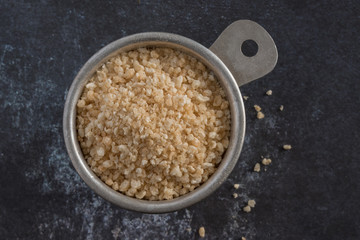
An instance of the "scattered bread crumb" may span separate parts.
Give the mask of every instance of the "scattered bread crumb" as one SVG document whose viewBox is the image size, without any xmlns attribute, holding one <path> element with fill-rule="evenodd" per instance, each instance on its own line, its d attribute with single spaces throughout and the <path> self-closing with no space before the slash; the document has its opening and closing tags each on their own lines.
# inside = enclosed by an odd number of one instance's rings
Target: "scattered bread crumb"
<svg viewBox="0 0 360 240">
<path fill-rule="evenodd" d="M 258 105 L 254 105 L 254 109 L 258 112 L 260 112 L 261 111 L 261 107 Z"/>
<path fill-rule="evenodd" d="M 260 172 L 260 164 L 258 163 L 256 163 L 254 167 L 254 171 L 256 172 Z"/>
<path fill-rule="evenodd" d="M 246 238 L 244 237 L 242 237 L 241 240 L 246 240 Z"/>
<path fill-rule="evenodd" d="M 252 207 L 253 208 L 254 208 L 256 203 L 255 200 L 249 200 L 248 202 L 248 206 Z"/>
<path fill-rule="evenodd" d="M 257 118 L 260 119 L 264 118 L 265 115 L 261 112 L 261 107 L 258 105 L 254 105 L 254 108 L 257 112 Z"/>
<path fill-rule="evenodd" d="M 284 106 L 282 104 L 279 108 L 280 111 L 283 111 L 284 110 Z"/>
<path fill-rule="evenodd" d="M 272 90 L 268 90 L 266 93 L 267 96 L 268 94 L 268 96 L 272 95 Z"/>
<path fill-rule="evenodd" d="M 204 227 L 200 227 L 199 230 L 199 236 L 202 238 L 206 237 L 205 236 L 205 228 Z"/>
<path fill-rule="evenodd" d="M 285 150 L 289 150 L 293 148 L 292 147 L 291 145 L 283 145 L 283 149 Z"/>
<path fill-rule="evenodd" d="M 257 115 L 258 120 L 259 119 L 263 119 L 265 116 L 262 112 L 258 112 Z"/>
<path fill-rule="evenodd" d="M 245 101 L 248 100 L 249 97 L 247 96 L 243 96 L 243 98 Z"/>
<path fill-rule="evenodd" d="M 240 184 L 234 184 L 234 188 L 237 189 L 240 187 Z"/>
<path fill-rule="evenodd" d="M 269 158 L 265 158 L 262 160 L 262 164 L 264 165 L 268 165 L 273 161 Z"/>
<path fill-rule="evenodd" d="M 238 197 L 238 194 L 237 193 L 233 193 L 233 197 L 236 198 Z"/>
<path fill-rule="evenodd" d="M 251 207 L 248 205 L 244 207 L 243 210 L 243 211 L 248 213 L 251 212 Z"/>
</svg>

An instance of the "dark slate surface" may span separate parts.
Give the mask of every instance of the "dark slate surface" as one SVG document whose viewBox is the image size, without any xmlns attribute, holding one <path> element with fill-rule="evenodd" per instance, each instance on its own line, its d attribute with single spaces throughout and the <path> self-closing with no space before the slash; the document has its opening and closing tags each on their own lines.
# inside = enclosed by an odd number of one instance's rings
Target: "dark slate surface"
<svg viewBox="0 0 360 240">
<path fill-rule="evenodd" d="M 243 235 L 248 239 L 360 239 L 360 149 L 360 72 L 359 67 L 360 45 L 360 1 L 262 1 L 174 1 L 167 3 L 160 1 L 57 1 L 45 0 L 41 1 L 0 1 L 0 132 L 0 239 L 198 239 L 197 228 L 205 226 L 207 239 L 240 239 Z M 269 31 L 277 44 L 279 52 L 279 62 L 272 73 L 241 88 L 242 93 L 251 97 L 245 104 L 247 112 L 247 132 L 242 154 L 236 167 L 226 182 L 212 196 L 189 208 L 173 213 L 157 215 L 143 214 L 124 210 L 105 201 L 90 190 L 75 172 L 67 155 L 62 136 L 62 111 L 67 90 L 77 72 L 89 57 L 106 44 L 129 34 L 148 31 L 163 31 L 181 34 L 209 47 L 226 26 L 238 19 L 252 19 Z M 271 157 L 273 162 L 266 172 L 255 173 L 251 170 L 262 155 Z M 247 215 L 240 210 L 250 197 L 257 201 L 256 208 Z M 257 121 L 253 107 L 255 103 L 264 108 L 265 119 Z M 232 199 L 233 183 L 240 183 L 239 199 Z M 281 150 L 280 145 L 290 143 L 294 148 L 287 152 Z M 265 96 L 264 91 L 273 89 L 273 96 Z M 282 103 L 286 109 L 282 112 L 277 109 Z"/>
</svg>

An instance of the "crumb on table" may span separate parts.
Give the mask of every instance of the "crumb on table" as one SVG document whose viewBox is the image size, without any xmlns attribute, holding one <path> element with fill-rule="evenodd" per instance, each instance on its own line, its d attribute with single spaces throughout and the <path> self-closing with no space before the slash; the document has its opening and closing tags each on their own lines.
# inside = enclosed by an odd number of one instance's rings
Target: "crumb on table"
<svg viewBox="0 0 360 240">
<path fill-rule="evenodd" d="M 204 227 L 200 227 L 199 230 L 199 236 L 202 238 L 206 237 L 205 236 L 205 228 Z"/>
<path fill-rule="evenodd" d="M 282 104 L 279 108 L 280 111 L 283 111 L 284 110 L 284 106 Z"/>
<path fill-rule="evenodd" d="M 254 171 L 256 172 L 260 172 L 260 164 L 258 163 L 256 163 L 254 167 Z"/>
<path fill-rule="evenodd" d="M 273 161 L 269 158 L 265 158 L 262 160 L 262 164 L 264 165 L 268 165 Z"/>
<path fill-rule="evenodd" d="M 292 149 L 292 146 L 287 144 L 285 145 L 283 145 L 283 149 L 286 150 L 288 150 Z"/>
<path fill-rule="evenodd" d="M 234 188 L 237 189 L 240 187 L 240 184 L 234 184 Z"/>
<path fill-rule="evenodd" d="M 243 210 L 243 211 L 248 213 L 251 212 L 251 207 L 248 205 L 244 207 Z"/>
<path fill-rule="evenodd" d="M 260 112 L 261 111 L 261 107 L 258 105 L 254 105 L 254 109 L 258 112 Z"/>
<path fill-rule="evenodd" d="M 237 193 L 233 193 L 233 198 L 238 198 L 238 194 Z"/>
<path fill-rule="evenodd" d="M 266 93 L 267 96 L 268 94 L 268 96 L 272 95 L 272 90 L 268 90 Z"/>
<path fill-rule="evenodd" d="M 258 112 L 257 115 L 258 120 L 259 119 L 263 119 L 265 116 L 262 112 Z"/>
<path fill-rule="evenodd" d="M 254 208 L 256 203 L 255 200 L 249 200 L 248 202 L 248 206 L 252 207 L 253 208 Z"/>
<path fill-rule="evenodd" d="M 247 96 L 243 96 L 243 98 L 245 101 L 248 100 L 249 97 Z"/>
</svg>

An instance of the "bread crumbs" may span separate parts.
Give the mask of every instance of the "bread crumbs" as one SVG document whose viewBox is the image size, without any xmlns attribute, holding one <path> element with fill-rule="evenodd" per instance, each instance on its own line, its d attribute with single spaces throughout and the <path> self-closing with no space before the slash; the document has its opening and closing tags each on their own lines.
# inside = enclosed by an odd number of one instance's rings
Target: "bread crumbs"
<svg viewBox="0 0 360 240">
<path fill-rule="evenodd" d="M 177 50 L 166 48 L 140 48 L 127 52 L 122 52 L 107 61 L 97 70 L 84 87 L 82 94 L 77 103 L 77 136 L 84 157 L 92 171 L 111 188 L 131 197 L 153 201 L 160 200 L 169 200 L 193 191 L 208 179 L 216 170 L 229 144 L 231 115 L 226 95 L 213 73 L 197 59 Z"/>
<path fill-rule="evenodd" d="M 258 163 L 256 163 L 254 167 L 254 171 L 256 172 L 260 172 L 260 164 Z"/>
<path fill-rule="evenodd" d="M 199 236 L 202 238 L 206 237 L 205 236 L 205 228 L 204 227 L 200 227 L 199 230 Z"/>
<path fill-rule="evenodd" d="M 262 112 L 258 112 L 257 115 L 258 120 L 259 119 L 263 119 L 265 116 Z"/>
<path fill-rule="evenodd" d="M 252 207 L 253 208 L 254 208 L 256 203 L 255 200 L 249 200 L 248 202 L 248 206 Z"/>
<path fill-rule="evenodd" d="M 293 148 L 292 147 L 291 145 L 283 145 L 283 149 L 285 150 L 289 150 Z"/>
<path fill-rule="evenodd" d="M 269 158 L 265 158 L 262 160 L 262 164 L 264 165 L 268 165 L 273 161 Z"/>
<path fill-rule="evenodd" d="M 261 107 L 258 105 L 254 105 L 254 109 L 258 112 L 260 112 L 261 111 Z"/>
<path fill-rule="evenodd" d="M 247 207 L 246 205 L 243 209 L 243 211 L 248 213 L 251 212 L 251 207 L 247 205 Z"/>
</svg>

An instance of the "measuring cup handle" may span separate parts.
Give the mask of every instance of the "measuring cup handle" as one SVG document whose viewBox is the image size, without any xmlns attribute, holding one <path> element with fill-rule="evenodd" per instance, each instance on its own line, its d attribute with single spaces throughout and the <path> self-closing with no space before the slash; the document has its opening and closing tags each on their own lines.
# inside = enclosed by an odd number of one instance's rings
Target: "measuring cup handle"
<svg viewBox="0 0 360 240">
<path fill-rule="evenodd" d="M 261 77 L 272 71 L 277 62 L 278 54 L 276 46 L 273 40 L 266 30 L 258 24 L 249 20 L 238 20 L 227 27 L 216 40 L 210 48 L 210 50 L 218 56 L 228 68 L 231 72 L 236 80 L 239 86 L 241 86 L 245 84 Z M 243 42 L 247 40 L 252 40 L 259 46 L 256 55 L 249 57 L 245 56 L 241 50 Z"/>
</svg>

